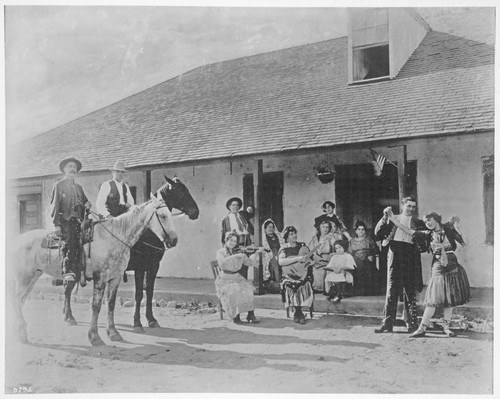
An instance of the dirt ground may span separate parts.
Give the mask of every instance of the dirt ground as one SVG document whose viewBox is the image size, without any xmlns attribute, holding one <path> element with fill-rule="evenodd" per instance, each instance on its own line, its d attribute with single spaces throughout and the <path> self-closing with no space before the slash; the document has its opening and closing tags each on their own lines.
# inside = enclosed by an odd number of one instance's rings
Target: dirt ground
<svg viewBox="0 0 500 399">
<path fill-rule="evenodd" d="M 492 371 L 493 353 L 492 334 L 458 330 L 457 338 L 448 338 L 437 332 L 422 339 L 409 339 L 403 328 L 396 328 L 394 333 L 377 335 L 372 332 L 379 320 L 372 318 L 316 314 L 306 325 L 299 325 L 286 318 L 284 311 L 257 309 L 256 313 L 262 323 L 255 325 L 236 325 L 219 318 L 219 314 L 198 314 L 185 309 L 154 308 L 155 314 L 162 328 L 145 328 L 145 334 L 135 334 L 131 328 L 133 308 L 118 307 L 115 316 L 117 327 L 124 338 L 123 342 L 110 342 L 105 333 L 106 307 L 101 310 L 99 327 L 106 346 L 91 347 L 86 337 L 91 313 L 89 304 L 73 304 L 73 312 L 78 322 L 78 326 L 67 326 L 62 320 L 62 302 L 47 300 L 28 300 L 24 311 L 31 343 L 27 345 L 18 344 L 8 334 L 6 338 L 5 392 L 62 393 L 178 392 L 317 393 L 404 393 L 491 394 L 493 383 Z"/>
</svg>

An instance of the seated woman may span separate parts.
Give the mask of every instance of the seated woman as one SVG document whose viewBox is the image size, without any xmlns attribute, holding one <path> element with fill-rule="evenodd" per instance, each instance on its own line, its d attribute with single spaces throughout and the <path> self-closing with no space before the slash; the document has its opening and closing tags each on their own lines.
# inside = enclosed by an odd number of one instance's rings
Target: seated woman
<svg viewBox="0 0 500 399">
<path fill-rule="evenodd" d="M 262 256 L 262 260 L 264 272 L 264 281 L 269 280 L 279 284 L 281 279 L 281 272 L 278 261 L 278 255 L 280 247 L 284 244 L 281 233 L 277 231 L 276 226 L 273 220 L 269 218 L 262 224 L 262 239 L 264 250 L 265 251 Z"/>
<path fill-rule="evenodd" d="M 366 235 L 366 227 L 365 223 L 361 221 L 357 221 L 355 225 L 355 232 L 356 236 L 349 243 L 349 251 L 352 255 L 356 263 L 357 268 L 354 277 L 355 295 L 375 295 L 377 292 L 378 278 L 375 257 L 378 253 L 378 247 L 373 239 Z"/>
<path fill-rule="evenodd" d="M 216 256 L 221 272 L 215 281 L 216 294 L 222 304 L 223 308 L 232 319 L 234 323 L 241 324 L 240 313 L 248 312 L 246 319 L 249 323 L 259 323 L 254 314 L 254 290 L 253 285 L 250 281 L 246 280 L 240 272 L 243 266 L 253 266 L 256 262 L 254 255 L 250 257 L 244 253 L 233 253 L 238 241 L 238 234 L 234 232 L 227 232 L 225 242 L 223 247 L 217 251 Z M 260 249 L 255 252 L 260 252 L 264 249 Z"/>
<path fill-rule="evenodd" d="M 314 262 L 312 270 L 314 279 L 313 286 L 314 292 L 324 292 L 324 281 L 326 274 L 326 270 L 324 269 L 328 263 L 334 250 L 334 241 L 332 233 L 331 235 L 332 225 L 328 220 L 322 220 L 319 225 L 315 225 L 317 232 L 312 238 L 309 244 L 309 248 L 313 251 L 312 261 Z"/>
<path fill-rule="evenodd" d="M 456 334 L 449 329 L 453 307 L 462 305 L 470 301 L 470 288 L 468 279 L 465 269 L 460 265 L 454 252 L 457 247 L 457 242 L 465 247 L 465 243 L 459 230 L 459 218 L 455 216 L 447 223 L 442 223 L 442 217 L 435 212 L 429 212 L 424 217 L 426 226 L 429 230 L 424 232 L 411 230 L 397 221 L 391 212 L 388 218 L 399 228 L 409 234 L 417 236 L 425 235 L 429 247 L 433 255 L 431 273 L 424 299 L 425 310 L 420 324 L 417 330 L 411 334 L 410 338 L 425 337 L 426 330 L 437 307 L 443 308 L 443 331 L 448 337 L 452 337 Z"/>
<path fill-rule="evenodd" d="M 342 240 L 337 240 L 334 244 L 335 252 L 331 258 L 326 268 L 327 274 L 325 278 L 325 288 L 328 293 L 328 300 L 333 300 L 333 302 L 340 302 L 345 292 L 345 287 L 347 283 L 353 283 L 353 277 L 350 272 L 356 269 L 356 265 L 352 256 L 346 252 L 346 243 Z"/>
<path fill-rule="evenodd" d="M 305 324 L 305 317 L 302 311 L 302 307 L 311 307 L 314 300 L 314 295 L 312 287 L 313 277 L 311 267 L 307 266 L 308 260 L 308 256 L 301 253 L 309 251 L 305 243 L 297 241 L 297 230 L 292 226 L 287 226 L 283 232 L 283 237 L 285 244 L 280 248 L 278 260 L 280 265 L 283 269 L 281 284 L 282 299 L 285 304 L 286 308 L 292 307 L 295 309 L 294 316 L 295 323 Z"/>
</svg>

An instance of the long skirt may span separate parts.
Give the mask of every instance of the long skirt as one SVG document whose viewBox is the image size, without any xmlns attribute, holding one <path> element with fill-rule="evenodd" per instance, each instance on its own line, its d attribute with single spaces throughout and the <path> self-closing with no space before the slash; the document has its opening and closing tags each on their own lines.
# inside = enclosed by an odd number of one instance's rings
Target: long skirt
<svg viewBox="0 0 500 399">
<path fill-rule="evenodd" d="M 469 302 L 470 296 L 470 288 L 468 278 L 465 270 L 458 262 L 456 256 L 452 253 L 448 253 L 448 266 L 442 266 L 439 260 L 434 257 L 432 265 L 432 273 L 428 283 L 427 289 L 424 300 L 424 305 L 434 307 L 450 307 L 459 306 Z"/>
<path fill-rule="evenodd" d="M 286 308 L 291 307 L 311 307 L 313 303 L 314 299 L 314 294 L 312 285 L 310 280 L 301 281 L 284 279 L 281 283 L 282 294 L 282 298 Z"/>
<path fill-rule="evenodd" d="M 216 294 L 222 304 L 223 308 L 230 318 L 234 318 L 239 314 L 254 310 L 254 290 L 252 282 L 248 281 L 238 273 L 232 274 L 227 274 L 222 272 L 215 281 Z"/>
</svg>

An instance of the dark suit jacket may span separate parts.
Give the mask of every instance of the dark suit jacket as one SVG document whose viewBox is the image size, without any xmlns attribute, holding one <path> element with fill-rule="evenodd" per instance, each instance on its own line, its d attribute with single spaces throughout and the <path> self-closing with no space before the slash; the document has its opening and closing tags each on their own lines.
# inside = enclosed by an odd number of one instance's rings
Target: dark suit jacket
<svg viewBox="0 0 500 399">
<path fill-rule="evenodd" d="M 51 207 L 51 214 L 54 225 L 59 226 L 62 219 L 68 220 L 72 217 L 76 217 L 83 221 L 85 209 L 85 204 L 88 200 L 81 186 L 77 183 L 71 184 L 70 180 L 66 179 L 61 179 L 55 183 L 52 190 Z"/>
<path fill-rule="evenodd" d="M 422 268 L 421 257 L 419 253 L 428 251 L 427 239 L 421 234 L 416 233 L 413 237 L 413 241 L 415 253 L 415 289 L 419 292 L 423 289 Z M 382 219 L 377 225 L 375 233 L 376 240 L 392 239 L 394 233 L 395 225 L 391 222 L 385 224 Z M 413 216 L 411 220 L 411 230 L 423 231 L 426 229 L 425 222 Z"/>
</svg>

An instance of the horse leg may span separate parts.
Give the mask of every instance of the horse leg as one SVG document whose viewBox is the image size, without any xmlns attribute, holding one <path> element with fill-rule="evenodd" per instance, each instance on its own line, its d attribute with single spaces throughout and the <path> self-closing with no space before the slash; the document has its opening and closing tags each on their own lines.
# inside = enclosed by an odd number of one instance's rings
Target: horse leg
<svg viewBox="0 0 500 399">
<path fill-rule="evenodd" d="M 135 333 L 144 333 L 143 327 L 141 323 L 140 309 L 143 296 L 143 291 L 144 269 L 141 265 L 137 265 L 134 272 L 135 286 L 135 304 L 134 323 L 133 327 Z"/>
<path fill-rule="evenodd" d="M 121 275 L 119 277 L 109 282 L 108 283 L 107 297 L 108 301 L 108 325 L 106 330 L 107 334 L 111 341 L 122 341 L 123 339 L 122 337 L 116 329 L 114 321 L 114 312 L 116 300 L 117 292 L 120 282 Z"/>
<path fill-rule="evenodd" d="M 76 281 L 68 281 L 66 285 L 64 293 L 65 297 L 64 304 L 64 320 L 68 325 L 72 326 L 77 325 L 77 323 L 72 314 L 71 305 L 71 294 L 74 287 L 76 283 Z"/>
<path fill-rule="evenodd" d="M 88 337 L 91 344 L 94 346 L 104 345 L 104 343 L 100 337 L 98 333 L 98 319 L 99 313 L 101 309 L 105 287 L 106 287 L 106 284 L 103 280 L 102 282 L 99 273 L 94 273 L 94 286 L 93 291 L 92 312 L 92 316 L 88 333 Z"/>
<path fill-rule="evenodd" d="M 152 308 L 152 302 L 154 291 L 154 287 L 155 281 L 159 268 L 159 262 L 156 262 L 146 273 L 146 319 L 147 317 L 149 327 L 154 328 L 160 327 L 158 321 L 154 318 Z"/>
<path fill-rule="evenodd" d="M 17 281 L 16 288 L 14 294 L 13 303 L 14 313 L 17 320 L 16 327 L 17 336 L 20 342 L 24 343 L 28 343 L 27 325 L 22 312 L 22 308 L 28 296 L 41 275 L 44 274 L 39 270 L 33 270 L 33 272 L 28 275 L 23 277 Z"/>
</svg>

